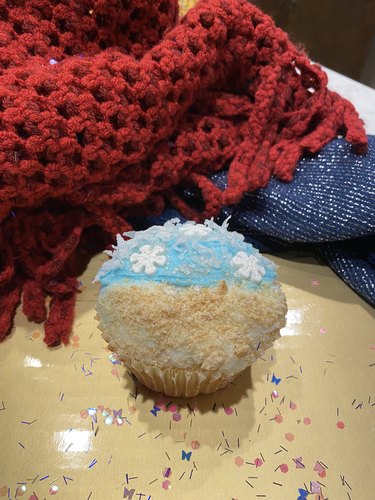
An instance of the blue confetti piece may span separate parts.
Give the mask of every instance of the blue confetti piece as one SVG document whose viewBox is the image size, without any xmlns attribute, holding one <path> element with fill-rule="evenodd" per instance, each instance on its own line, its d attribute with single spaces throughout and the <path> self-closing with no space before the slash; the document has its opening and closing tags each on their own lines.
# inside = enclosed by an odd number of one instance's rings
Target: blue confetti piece
<svg viewBox="0 0 375 500">
<path fill-rule="evenodd" d="M 300 496 L 299 496 L 297 500 L 305 500 L 309 494 L 309 492 L 303 489 L 299 488 L 298 491 Z"/>
<path fill-rule="evenodd" d="M 281 382 L 281 378 L 277 378 L 273 373 L 271 383 L 275 383 L 273 384 L 277 385 Z"/>
<path fill-rule="evenodd" d="M 191 451 L 187 453 L 183 450 L 182 451 L 182 460 L 185 460 L 190 461 L 191 455 L 192 457 L 192 453 Z"/>
<path fill-rule="evenodd" d="M 158 412 L 162 409 L 158 408 L 160 407 L 154 406 L 152 410 L 149 411 L 156 417 L 157 416 L 157 412 Z"/>
</svg>

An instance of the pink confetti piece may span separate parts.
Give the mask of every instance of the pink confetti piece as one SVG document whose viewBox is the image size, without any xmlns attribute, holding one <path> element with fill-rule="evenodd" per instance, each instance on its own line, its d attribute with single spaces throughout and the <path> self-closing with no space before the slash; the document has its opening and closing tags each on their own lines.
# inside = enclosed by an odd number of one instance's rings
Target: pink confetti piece
<svg viewBox="0 0 375 500">
<path fill-rule="evenodd" d="M 226 415 L 232 415 L 233 413 L 233 408 L 229 407 L 225 407 L 227 408 L 224 408 L 224 411 Z"/>
<path fill-rule="evenodd" d="M 318 287 L 320 284 L 318 280 L 317 279 L 313 279 L 311 282 L 311 285 L 314 287 Z"/>
<path fill-rule="evenodd" d="M 29 500 L 38 500 L 38 497 L 36 495 L 32 494 L 29 498 Z"/>
<path fill-rule="evenodd" d="M 325 334 L 327 330 L 325 329 L 327 328 L 322 327 L 321 326 L 320 331 L 321 334 Z"/>
<path fill-rule="evenodd" d="M 369 345 L 369 349 L 374 350 L 375 352 L 375 344 L 370 346 Z"/>
<path fill-rule="evenodd" d="M 176 413 L 178 408 L 177 407 L 175 404 L 171 404 L 173 405 L 170 405 L 168 409 L 170 411 L 168 412 Z"/>
<path fill-rule="evenodd" d="M 99 405 L 98 408 L 98 409 L 100 412 L 101 413 L 105 412 L 104 411 L 104 406 L 103 405 Z"/>
<path fill-rule="evenodd" d="M 319 483 L 314 481 L 311 481 L 310 484 L 310 492 L 313 493 L 318 493 L 318 495 L 321 491 L 321 487 Z"/>
<path fill-rule="evenodd" d="M 271 394 L 272 397 L 274 398 L 278 398 L 279 396 L 279 395 L 278 391 L 274 390 L 273 390 Z"/>
<path fill-rule="evenodd" d="M 170 490 L 171 488 L 171 482 L 168 480 L 166 480 L 162 482 L 162 488 L 165 490 Z"/>
<path fill-rule="evenodd" d="M 49 489 L 50 496 L 51 495 L 56 495 L 58 493 L 59 487 L 56 485 L 52 485 Z"/>
<path fill-rule="evenodd" d="M 16 491 L 16 495 L 15 495 L 17 498 L 23 496 L 25 494 L 27 487 L 26 489 L 26 485 L 22 484 L 24 485 L 22 485 L 18 487 L 17 487 Z"/>
<path fill-rule="evenodd" d="M 287 464 L 284 463 L 280 465 L 280 471 L 283 473 L 287 473 L 289 469 Z"/>
<path fill-rule="evenodd" d="M 295 458 L 294 461 L 296 465 L 296 468 L 305 468 L 305 467 L 302 461 L 303 460 L 302 456 Z"/>
<path fill-rule="evenodd" d="M 240 467 L 244 465 L 244 459 L 242 457 L 238 456 L 236 456 L 234 461 L 237 466 Z"/>
<path fill-rule="evenodd" d="M 342 430 L 343 429 L 345 428 L 345 423 L 342 421 L 338 421 L 336 425 L 337 425 L 338 428 Z"/>
<path fill-rule="evenodd" d="M 295 403 L 291 401 L 290 404 L 290 409 L 295 410 L 297 409 L 297 407 L 296 403 Z"/>
<path fill-rule="evenodd" d="M 313 470 L 319 472 L 321 472 L 325 470 L 323 466 L 322 466 L 320 462 L 317 461 L 315 465 Z"/>
<path fill-rule="evenodd" d="M 283 421 L 283 416 L 279 414 L 276 414 L 275 417 L 275 421 L 278 423 L 282 423 Z"/>
<path fill-rule="evenodd" d="M 324 478 L 326 477 L 326 470 L 324 470 L 318 473 L 319 477 Z"/>
<path fill-rule="evenodd" d="M 86 419 L 88 416 L 89 415 L 87 409 L 83 410 L 80 413 L 80 415 L 82 419 Z"/>
<path fill-rule="evenodd" d="M 285 438 L 289 441 L 290 441 L 290 442 L 294 440 L 295 437 L 294 434 L 293 434 L 289 432 L 285 434 Z"/>
<path fill-rule="evenodd" d="M 200 442 L 197 440 L 193 440 L 191 443 L 191 448 L 195 450 L 198 449 L 199 449 L 200 445 Z"/>
<path fill-rule="evenodd" d="M 111 370 L 111 374 L 117 377 L 119 374 L 118 370 L 115 368 Z"/>
<path fill-rule="evenodd" d="M 303 423 L 306 425 L 310 425 L 311 423 L 311 419 L 309 417 L 305 417 L 303 420 Z"/>
<path fill-rule="evenodd" d="M 261 458 L 256 458 L 254 461 L 254 463 L 256 467 L 257 468 L 262 466 L 264 462 L 263 461 Z"/>
<path fill-rule="evenodd" d="M 181 419 L 182 418 L 180 413 L 174 413 L 172 417 L 172 418 L 175 422 L 179 422 Z"/>
</svg>

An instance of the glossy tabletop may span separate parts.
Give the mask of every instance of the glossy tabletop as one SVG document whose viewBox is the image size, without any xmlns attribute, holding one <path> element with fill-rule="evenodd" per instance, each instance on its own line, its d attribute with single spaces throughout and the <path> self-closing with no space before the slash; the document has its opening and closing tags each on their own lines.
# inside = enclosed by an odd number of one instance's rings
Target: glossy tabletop
<svg viewBox="0 0 375 500">
<path fill-rule="evenodd" d="M 78 298 L 71 344 L 48 350 L 43 341 L 40 326 L 27 323 L 20 310 L 13 333 L 0 347 L 0 498 L 39 500 L 53 497 L 80 500 L 111 500 L 126 498 L 136 500 L 178 500 L 191 499 L 244 500 L 262 498 L 270 500 L 324 500 L 372 500 L 375 496 L 375 311 L 346 286 L 327 266 L 312 255 L 291 253 L 273 258 L 279 266 L 280 281 L 287 298 L 289 310 L 282 336 L 269 351 L 228 388 L 211 395 L 186 400 L 163 397 L 137 385 L 106 346 L 97 328 L 94 309 L 98 287 L 91 282 L 105 255 L 95 256 L 82 276 L 82 292 Z M 350 98 L 361 111 L 371 134 L 375 131 L 371 108 L 375 103 L 375 92 L 329 71 L 331 86 Z"/>
<path fill-rule="evenodd" d="M 281 337 L 269 351 L 228 388 L 214 394 L 186 400 L 165 397 L 138 386 L 108 350 L 97 328 L 94 309 L 98 286 L 92 284 L 93 276 L 105 256 L 101 254 L 92 260 L 82 277 L 82 292 L 79 296 L 71 345 L 48 350 L 43 342 L 40 327 L 27 323 L 21 312 L 17 315 L 15 332 L 0 347 L 0 431 L 1 441 L 0 497 L 13 499 L 21 496 L 34 500 L 56 495 L 63 499 L 226 499 L 266 498 L 274 500 L 313 498 L 365 500 L 373 498 L 375 483 L 372 464 L 375 456 L 375 334 L 374 310 L 358 297 L 323 264 L 304 254 L 288 254 L 274 259 L 279 266 L 279 275 L 289 306 L 287 322 Z"/>
</svg>

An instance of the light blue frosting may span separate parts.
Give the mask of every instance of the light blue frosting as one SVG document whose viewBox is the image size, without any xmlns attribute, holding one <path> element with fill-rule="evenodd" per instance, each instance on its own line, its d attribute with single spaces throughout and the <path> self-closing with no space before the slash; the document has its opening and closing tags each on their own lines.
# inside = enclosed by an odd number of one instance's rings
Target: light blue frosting
<svg viewBox="0 0 375 500">
<path fill-rule="evenodd" d="M 118 234 L 117 245 L 113 247 L 113 251 L 106 251 L 112 258 L 103 264 L 94 281 L 100 281 L 103 288 L 113 284 L 127 284 L 153 282 L 173 285 L 181 287 L 194 286 L 205 287 L 216 286 L 224 279 L 228 285 L 236 284 L 246 288 L 255 290 L 267 283 L 272 283 L 276 278 L 276 266 L 268 259 L 264 257 L 251 245 L 245 242 L 243 235 L 227 230 L 227 220 L 220 226 L 210 220 L 201 225 L 193 222 L 180 223 L 178 219 L 172 219 L 161 226 L 153 226 L 144 231 L 123 233 L 131 239 L 125 240 Z M 246 264 L 251 261 L 253 270 L 260 269 L 260 273 L 251 273 L 246 278 Z M 151 251 L 151 256 L 143 257 Z M 145 273 L 147 267 L 150 274 Z"/>
</svg>

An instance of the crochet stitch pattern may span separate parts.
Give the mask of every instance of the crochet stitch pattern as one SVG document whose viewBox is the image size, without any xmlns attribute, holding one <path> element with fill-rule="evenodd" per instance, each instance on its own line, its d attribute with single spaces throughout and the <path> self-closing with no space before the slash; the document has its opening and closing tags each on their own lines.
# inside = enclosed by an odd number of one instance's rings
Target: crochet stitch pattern
<svg viewBox="0 0 375 500">
<path fill-rule="evenodd" d="M 245 192 L 265 187 L 272 175 L 290 181 L 299 159 L 306 153 L 315 153 L 339 134 L 343 134 L 359 153 L 365 152 L 367 141 L 362 122 L 351 104 L 327 88 L 327 75 L 289 40 L 288 36 L 274 25 L 273 20 L 245 0 L 202 0 L 179 21 L 177 3 L 173 0 L 84 0 L 79 2 L 43 0 L 0 0 L 0 341 L 11 331 L 14 313 L 22 297 L 23 310 L 30 321 L 45 322 L 45 341 L 49 347 L 69 340 L 78 285 L 71 263 L 78 246 L 89 228 L 98 226 L 109 238 L 130 229 L 127 219 L 134 214 L 160 213 L 167 201 L 189 219 L 200 220 L 216 215 L 222 205 L 238 204 Z M 179 193 L 184 186 L 196 186 L 202 193 L 204 205 L 200 214 L 181 200 Z M 208 174 L 228 168 L 228 188 L 221 192 L 208 178 Z M 51 298 L 47 312 L 46 296 Z"/>
</svg>

